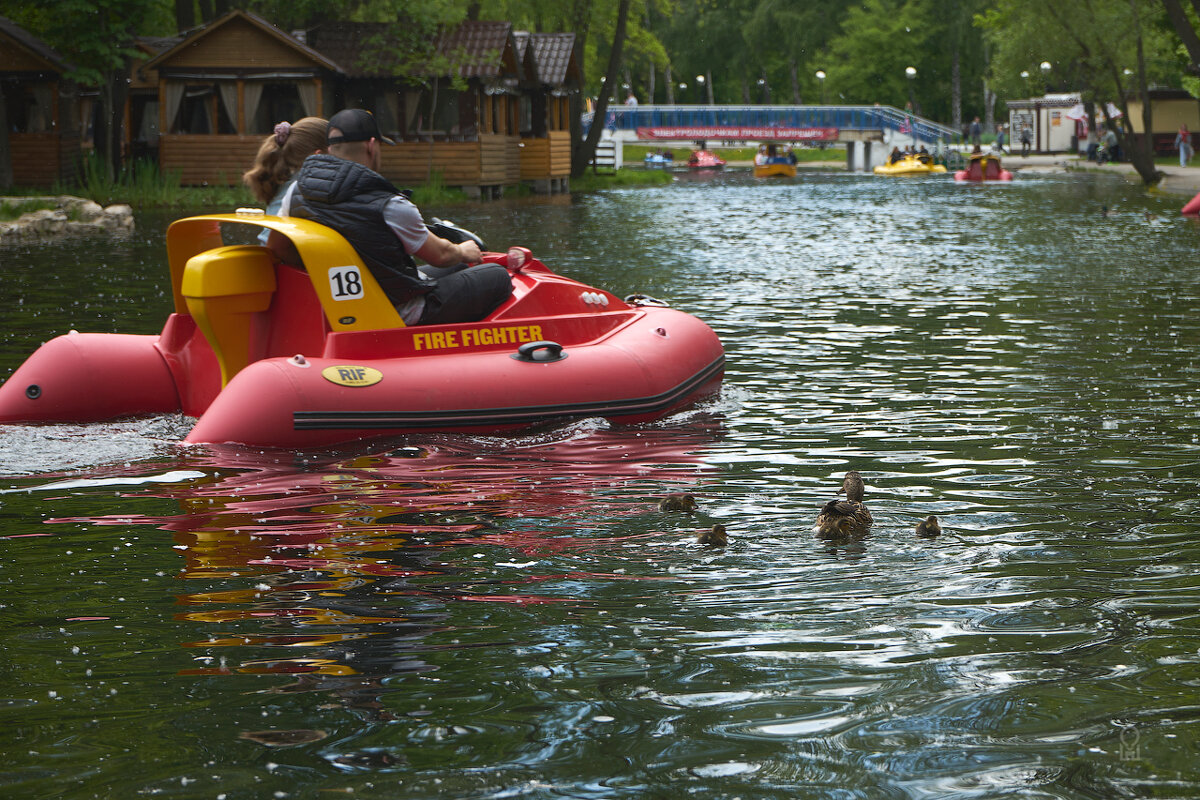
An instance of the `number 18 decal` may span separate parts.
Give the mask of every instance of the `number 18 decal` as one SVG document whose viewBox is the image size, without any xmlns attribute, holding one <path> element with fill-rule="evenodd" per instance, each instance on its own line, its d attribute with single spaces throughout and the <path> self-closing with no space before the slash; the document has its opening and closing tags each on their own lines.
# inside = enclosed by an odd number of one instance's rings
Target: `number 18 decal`
<svg viewBox="0 0 1200 800">
<path fill-rule="evenodd" d="M 363 297 L 364 291 L 360 270 L 357 266 L 342 266 L 330 268 L 328 272 L 332 297 L 335 301 L 354 300 Z"/>
</svg>

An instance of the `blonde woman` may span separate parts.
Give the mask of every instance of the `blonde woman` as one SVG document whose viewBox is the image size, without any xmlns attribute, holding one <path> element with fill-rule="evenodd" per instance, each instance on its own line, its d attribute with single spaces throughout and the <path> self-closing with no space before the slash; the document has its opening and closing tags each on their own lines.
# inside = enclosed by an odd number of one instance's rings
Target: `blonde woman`
<svg viewBox="0 0 1200 800">
<path fill-rule="evenodd" d="M 327 139 L 328 121 L 319 117 L 305 117 L 294 123 L 281 122 L 276 125 L 273 133 L 265 138 L 258 151 L 254 164 L 243 176 L 243 181 L 259 201 L 265 204 L 267 214 L 277 214 L 284 194 L 305 158 L 312 154 L 328 152 Z"/>
</svg>

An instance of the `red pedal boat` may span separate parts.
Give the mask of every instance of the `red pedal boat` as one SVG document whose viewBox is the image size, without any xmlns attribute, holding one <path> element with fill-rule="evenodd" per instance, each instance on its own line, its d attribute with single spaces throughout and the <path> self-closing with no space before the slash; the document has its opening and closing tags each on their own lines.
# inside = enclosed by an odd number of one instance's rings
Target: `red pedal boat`
<svg viewBox="0 0 1200 800">
<path fill-rule="evenodd" d="M 0 422 L 83 422 L 174 411 L 200 418 L 185 441 L 293 448 L 321 446 L 362 438 L 427 430 L 487 433 L 598 415 L 622 424 L 656 420 L 718 390 L 724 369 L 723 347 L 713 331 L 697 318 L 638 295 L 625 300 L 551 272 L 522 247 L 485 255 L 485 261 L 507 266 L 513 278 L 513 296 L 482 322 L 407 328 L 346 239 L 330 229 L 306 220 L 241 213 L 192 217 L 175 222 L 166 234 L 175 309 L 160 335 L 68 333 L 42 345 L 0 388 Z M 305 268 L 279 263 L 266 247 L 224 244 L 222 225 L 267 227 L 291 240 Z"/>
<path fill-rule="evenodd" d="M 709 169 L 721 169 L 727 164 L 725 160 L 706 150 L 694 150 L 690 155 L 687 163 L 689 168 L 698 170 Z"/>
<path fill-rule="evenodd" d="M 1003 169 L 1000 158 L 989 154 L 972 154 L 966 169 L 957 171 L 954 176 L 956 181 L 973 181 L 977 182 L 992 181 L 1011 181 L 1014 177 L 1010 171 Z"/>
</svg>

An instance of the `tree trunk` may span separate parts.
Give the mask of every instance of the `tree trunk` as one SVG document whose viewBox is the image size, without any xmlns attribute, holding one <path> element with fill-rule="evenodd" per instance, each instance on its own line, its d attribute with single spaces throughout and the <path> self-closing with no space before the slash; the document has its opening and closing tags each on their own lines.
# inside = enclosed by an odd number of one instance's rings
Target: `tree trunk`
<svg viewBox="0 0 1200 800">
<path fill-rule="evenodd" d="M 655 103 L 656 85 L 656 69 L 653 63 L 649 67 L 647 91 L 647 102 L 652 105 Z"/>
<path fill-rule="evenodd" d="M 1153 113 L 1146 74 L 1144 46 L 1136 0 L 1130 0 L 1136 43 L 1136 56 L 1138 92 L 1142 103 L 1142 123 L 1144 134 L 1141 139 L 1137 140 L 1129 120 L 1128 105 L 1118 76 L 1117 84 L 1124 122 L 1121 138 L 1122 146 L 1129 155 L 1130 161 L 1146 185 L 1155 185 L 1164 177 L 1164 173 L 1158 170 L 1154 162 L 1153 133 L 1152 117 Z"/>
<path fill-rule="evenodd" d="M 177 31 L 181 33 L 193 29 L 196 24 L 194 0 L 175 0 L 174 5 Z"/>
<path fill-rule="evenodd" d="M 743 105 L 748 105 L 752 104 L 751 91 L 749 82 L 743 73 L 740 79 Z"/>
<path fill-rule="evenodd" d="M 789 60 L 789 74 L 791 83 L 792 95 L 792 102 L 796 105 L 802 105 L 803 103 L 798 74 L 798 66 L 794 58 Z"/>
<path fill-rule="evenodd" d="M 765 69 L 761 72 L 761 79 L 763 82 L 763 96 L 761 102 L 766 105 L 772 105 L 772 97 L 771 90 Z"/>
<path fill-rule="evenodd" d="M 672 70 L 671 66 L 669 62 L 665 68 L 665 74 L 664 78 L 666 87 L 666 103 L 669 105 L 675 105 L 674 84 Z"/>
<path fill-rule="evenodd" d="M 206 23 L 213 20 L 215 11 L 214 7 L 213 0 L 198 0 L 199 9 L 200 11 L 200 23 Z"/>
<path fill-rule="evenodd" d="M 1200 74 L 1200 40 L 1179 0 L 1162 0 L 1162 4 L 1166 10 L 1172 26 L 1182 42 L 1188 54 L 1189 62 L 1188 71 L 1194 74 Z"/>
<path fill-rule="evenodd" d="M 952 127 L 956 130 L 960 130 L 962 126 L 962 98 L 961 75 L 961 59 L 959 49 L 956 45 L 952 53 L 951 76 L 951 95 Z"/>
<path fill-rule="evenodd" d="M 620 0 L 612 48 L 609 61 L 599 97 L 597 102 L 592 124 L 587 136 L 583 141 L 578 141 L 573 150 L 571 176 L 576 177 L 582 176 L 594 154 L 604 126 L 607 113 L 608 101 L 621 63 L 626 34 L 627 20 L 631 0 Z"/>
<path fill-rule="evenodd" d="M 707 101 L 708 105 L 714 105 L 714 99 L 712 79 L 711 71 L 706 69 L 705 76 L 705 83 L 707 95 Z"/>
<path fill-rule="evenodd" d="M 986 76 L 983 83 L 984 123 L 985 132 L 995 131 L 995 119 L 994 112 L 995 94 L 991 91 Z M 983 50 L 983 64 L 985 77 L 990 66 L 990 47 L 985 43 Z"/>
<path fill-rule="evenodd" d="M 13 184 L 13 176 L 11 152 L 9 140 L 9 130 L 7 119 L 6 101 L 2 90 L 0 90 L 0 190 L 9 190 Z"/>
</svg>

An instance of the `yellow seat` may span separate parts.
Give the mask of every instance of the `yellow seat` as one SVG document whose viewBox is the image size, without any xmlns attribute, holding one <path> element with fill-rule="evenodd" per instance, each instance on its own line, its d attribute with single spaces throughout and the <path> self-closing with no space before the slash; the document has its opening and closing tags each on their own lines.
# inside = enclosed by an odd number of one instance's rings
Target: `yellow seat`
<svg viewBox="0 0 1200 800">
<path fill-rule="evenodd" d="M 269 251 L 263 246 L 236 245 L 219 247 L 188 258 L 184 271 L 181 288 L 188 310 L 212 348 L 220 367 L 223 387 L 242 369 L 250 363 L 252 343 L 256 327 L 256 316 L 269 309 L 276 286 L 275 270 Z"/>
</svg>

